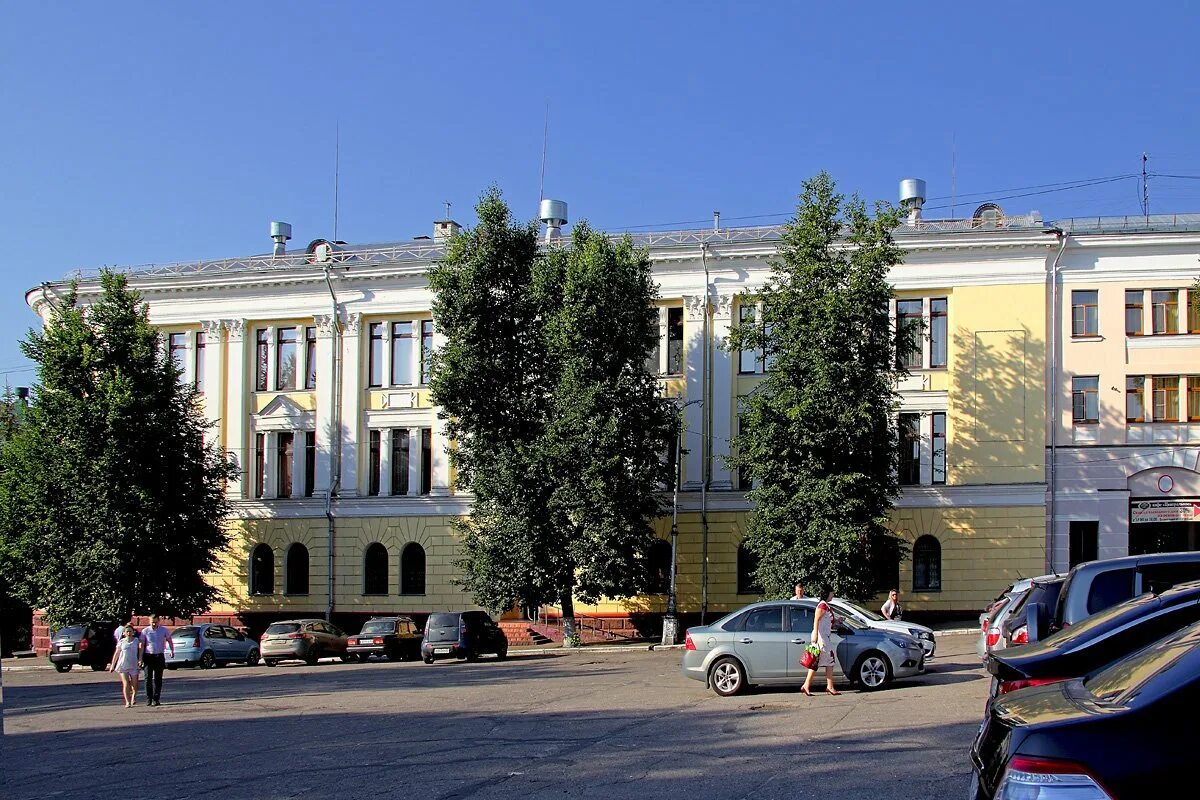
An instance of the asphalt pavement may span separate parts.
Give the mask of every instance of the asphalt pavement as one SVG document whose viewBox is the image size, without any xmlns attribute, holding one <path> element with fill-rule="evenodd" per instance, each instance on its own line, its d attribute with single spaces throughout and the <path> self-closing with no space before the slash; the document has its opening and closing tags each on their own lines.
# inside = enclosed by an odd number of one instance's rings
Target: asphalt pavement
<svg viewBox="0 0 1200 800">
<path fill-rule="evenodd" d="M 928 673 L 871 694 L 847 688 L 842 695 L 807 698 L 794 689 L 761 689 L 735 698 L 721 698 L 680 674 L 678 650 L 543 652 L 480 662 L 396 663 L 243 666 L 167 672 L 161 707 L 123 708 L 116 679 L 107 673 L 23 671 L 4 674 L 3 793 L 5 799 L 65 797 L 128 800 L 139 798 L 301 798 L 418 797 L 436 800 L 528 800 L 532 798 L 709 798 L 746 800 L 958 798 L 964 796 L 969 774 L 967 752 L 981 716 L 987 685 L 974 654 L 973 636 L 943 636 Z"/>
</svg>

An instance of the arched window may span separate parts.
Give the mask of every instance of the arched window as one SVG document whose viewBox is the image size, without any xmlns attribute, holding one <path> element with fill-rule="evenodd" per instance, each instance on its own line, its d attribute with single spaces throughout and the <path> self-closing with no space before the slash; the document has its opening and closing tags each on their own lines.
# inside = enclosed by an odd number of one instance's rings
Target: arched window
<svg viewBox="0 0 1200 800">
<path fill-rule="evenodd" d="M 758 567 L 758 557 L 748 549 L 744 543 L 739 543 L 737 551 L 737 593 L 747 595 L 757 595 L 762 593 L 762 589 L 758 584 L 754 574 Z"/>
<path fill-rule="evenodd" d="M 940 542 L 932 535 L 922 535 L 916 541 L 912 549 L 913 569 L 913 591 L 920 592 L 941 592 L 941 551 Z"/>
<path fill-rule="evenodd" d="M 270 595 L 274 593 L 274 555 L 270 545 L 260 543 L 254 547 L 250 561 L 249 587 L 251 595 Z"/>
<path fill-rule="evenodd" d="M 386 547 L 380 543 L 372 543 L 366 548 L 364 556 L 364 585 L 363 592 L 367 595 L 386 595 L 388 591 L 388 555 Z"/>
<path fill-rule="evenodd" d="M 650 546 L 647 556 L 647 565 L 649 573 L 648 592 L 652 594 L 664 594 L 669 592 L 671 568 L 671 547 L 669 542 L 657 538 Z"/>
<path fill-rule="evenodd" d="M 285 565 L 285 593 L 289 595 L 307 595 L 309 591 L 309 554 L 307 549 L 303 544 L 293 543 L 287 550 Z"/>
<path fill-rule="evenodd" d="M 418 543 L 409 543 L 403 548 L 400 559 L 400 575 L 401 579 L 400 590 L 401 595 L 424 595 L 426 591 L 426 557 L 424 549 Z"/>
</svg>

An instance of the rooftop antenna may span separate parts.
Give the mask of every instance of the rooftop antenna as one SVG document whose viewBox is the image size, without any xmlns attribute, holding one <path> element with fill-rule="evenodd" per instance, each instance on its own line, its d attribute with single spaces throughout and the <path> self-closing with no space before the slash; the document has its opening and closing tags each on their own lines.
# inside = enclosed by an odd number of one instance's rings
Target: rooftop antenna
<svg viewBox="0 0 1200 800">
<path fill-rule="evenodd" d="M 339 182 L 340 172 L 340 120 L 335 123 L 335 165 L 334 186 L 333 231 L 333 240 L 338 241 Z"/>
<path fill-rule="evenodd" d="M 1143 151 L 1142 158 L 1142 171 L 1141 175 L 1142 185 L 1142 211 L 1145 218 L 1146 224 L 1148 224 L 1149 210 L 1148 181 L 1147 167 L 1148 165 L 1148 154 Z"/>
<path fill-rule="evenodd" d="M 951 193 L 951 200 L 950 217 L 952 220 L 956 218 L 955 210 L 956 204 L 956 135 L 952 131 L 951 154 L 951 183 L 950 187 Z"/>
<path fill-rule="evenodd" d="M 452 203 L 449 201 L 444 201 L 445 213 L 444 220 L 451 220 L 451 215 L 450 217 Z"/>
<path fill-rule="evenodd" d="M 549 101 L 547 100 L 545 109 L 544 126 L 544 135 L 539 184 L 539 202 L 544 199 L 544 181 L 548 141 L 549 105 Z"/>
</svg>

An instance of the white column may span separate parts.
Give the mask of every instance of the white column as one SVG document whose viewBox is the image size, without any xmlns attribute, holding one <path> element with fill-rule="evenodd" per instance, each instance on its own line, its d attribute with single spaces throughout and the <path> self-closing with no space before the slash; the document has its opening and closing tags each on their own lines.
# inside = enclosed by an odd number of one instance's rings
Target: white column
<svg viewBox="0 0 1200 800">
<path fill-rule="evenodd" d="M 345 319 L 342 342 L 342 353 L 341 444 L 342 450 L 340 495 L 345 496 L 358 496 L 359 492 L 358 448 L 362 429 L 361 423 L 363 366 L 361 362 L 362 349 L 360 339 L 361 313 L 349 313 Z"/>
<path fill-rule="evenodd" d="M 206 442 L 221 442 L 221 421 L 224 398 L 225 381 L 222 372 L 224 350 L 223 327 L 220 320 L 206 320 L 201 323 L 205 339 L 203 362 L 205 380 L 204 389 L 204 400 L 205 416 L 211 426 L 205 435 Z"/>
<path fill-rule="evenodd" d="M 921 332 L 921 339 L 920 344 L 922 352 L 922 364 L 924 368 L 929 368 L 931 363 L 932 353 L 932 342 L 930 334 L 931 328 L 931 297 L 922 297 L 922 316 L 923 328 Z"/>
<path fill-rule="evenodd" d="M 659 329 L 659 343 L 658 354 L 659 358 L 658 375 L 666 375 L 668 366 L 668 307 L 659 307 L 658 311 Z"/>
<path fill-rule="evenodd" d="M 317 368 L 315 426 L 317 450 L 314 479 L 314 494 L 328 494 L 330 487 L 331 459 L 338 433 L 333 430 L 333 410 L 336 402 L 334 380 L 334 320 L 332 315 L 317 315 L 315 319 L 317 330 L 316 356 Z"/>
<path fill-rule="evenodd" d="M 306 430 L 295 430 L 293 434 L 292 469 L 292 498 L 304 498 L 307 489 L 305 472 Z"/>
<path fill-rule="evenodd" d="M 420 491 L 420 485 L 422 465 L 421 432 L 421 427 L 408 427 L 409 453 L 408 476 L 408 496 L 417 496 Z"/>
<path fill-rule="evenodd" d="M 731 419 L 732 415 L 734 355 L 724 348 L 731 328 L 733 295 L 719 295 L 715 297 L 712 325 L 712 347 L 711 351 L 712 373 L 712 433 L 711 488 L 715 490 L 729 490 L 733 488 L 731 475 L 724 460 L 730 455 L 730 440 L 733 434 Z"/>
<path fill-rule="evenodd" d="M 383 349 L 383 373 L 381 377 L 381 387 L 392 387 L 393 363 L 392 332 L 390 321 L 382 321 Z"/>
<path fill-rule="evenodd" d="M 391 432 L 388 428 L 379 430 L 380 442 L 379 469 L 379 496 L 391 496 Z"/>
<path fill-rule="evenodd" d="M 432 465 L 431 496 L 449 496 L 449 462 L 448 451 L 450 442 L 447 432 L 447 423 L 436 411 L 432 429 L 431 454 Z M 433 347 L 435 353 L 446 344 L 446 337 L 435 327 L 433 333 Z"/>
<path fill-rule="evenodd" d="M 264 447 L 263 470 L 264 474 L 263 487 L 263 499 L 273 499 L 278 496 L 277 443 L 278 445 L 277 433 L 273 431 L 267 431 L 264 435 Z"/>
<path fill-rule="evenodd" d="M 683 447 L 688 450 L 685 458 L 682 490 L 699 490 L 703 483 L 703 428 L 704 408 L 703 397 L 704 379 L 703 375 L 704 361 L 704 321 L 707 315 L 706 302 L 703 295 L 685 295 L 684 343 L 685 351 L 685 363 L 684 367 L 686 394 L 685 402 L 700 401 L 686 407 L 684 416 Z"/>
<path fill-rule="evenodd" d="M 266 392 L 276 391 L 277 369 L 276 358 L 277 352 L 276 339 L 275 341 L 276 330 L 274 326 L 268 326 L 266 330 L 267 354 L 266 385 Z"/>
<path fill-rule="evenodd" d="M 932 443 L 933 417 L 932 413 L 921 412 L 919 419 L 919 484 L 924 485 L 932 485 L 933 479 L 933 450 Z"/>
<path fill-rule="evenodd" d="M 253 484 L 250 479 L 254 464 L 253 452 L 247 434 L 247 405 L 251 392 L 251 383 L 248 377 L 245 336 L 246 328 L 244 319 L 225 319 L 223 324 L 227 332 L 228 347 L 227 360 L 225 435 L 225 449 L 234 457 L 240 472 L 232 482 L 229 490 L 232 498 L 241 499 L 251 496 L 250 488 Z"/>
</svg>

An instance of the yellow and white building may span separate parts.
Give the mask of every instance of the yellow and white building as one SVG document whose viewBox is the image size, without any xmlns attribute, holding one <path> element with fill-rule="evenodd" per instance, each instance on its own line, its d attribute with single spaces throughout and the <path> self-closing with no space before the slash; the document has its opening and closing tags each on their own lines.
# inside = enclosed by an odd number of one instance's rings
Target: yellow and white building
<svg viewBox="0 0 1200 800">
<path fill-rule="evenodd" d="M 426 355 L 440 344 L 431 319 L 426 272 L 457 225 L 440 220 L 432 237 L 362 248 L 318 239 L 303 252 L 129 269 L 130 285 L 141 292 L 187 379 L 199 387 L 215 439 L 235 456 L 243 471 L 232 486 L 234 544 L 214 580 L 226 597 L 223 614 L 423 613 L 473 604 L 455 584 L 458 547 L 452 522 L 469 511 L 470 498 L 456 489 L 446 455 L 448 442 L 426 386 Z M 1173 453 L 1194 434 L 1182 421 L 1145 430 L 1121 423 L 1108 400 L 1093 442 L 1069 422 L 1070 396 L 1062 382 L 1048 394 L 1047 375 L 1098 372 L 1105 391 L 1127 378 L 1108 374 L 1123 352 L 1142 376 L 1177 375 L 1189 387 L 1187 346 L 1150 347 L 1108 331 L 1126 288 L 1145 288 L 1146 320 L 1150 319 L 1161 247 L 1170 254 L 1173 287 L 1187 282 L 1182 239 L 1166 244 L 1131 234 L 1120 240 L 1074 233 L 1064 256 L 1061 235 L 1035 215 L 1007 217 L 990 207 L 970 220 L 910 220 L 895 233 L 905 259 L 892 273 L 897 324 L 920 317 L 928 332 L 900 388 L 906 459 L 893 526 L 913 547 L 913 555 L 879 586 L 899 585 L 911 610 L 951 613 L 978 610 L 1010 581 L 1040 573 L 1063 560 L 1066 525 L 1097 503 L 1068 466 L 1085 445 L 1125 446 L 1140 435 L 1153 453 Z M 723 350 L 731 325 L 754 312 L 738 298 L 764 285 L 781 228 L 714 228 L 635 235 L 637 243 L 648 248 L 660 291 L 660 347 L 651 360 L 666 393 L 685 404 L 686 435 L 680 502 L 678 581 L 680 613 L 721 612 L 757 598 L 740 544 L 751 508 L 723 460 L 737 431 L 739 398 L 751 391 L 768 367 L 758 355 Z M 1063 363 L 1049 363 L 1056 275 L 1064 291 L 1098 286 L 1105 323 L 1099 335 L 1123 342 L 1062 340 Z M 1058 396 L 1057 450 L 1064 500 L 1051 543 L 1047 523 L 1048 408 Z M 581 614 L 652 619 L 665 610 L 665 594 L 578 608 Z M 66 282 L 31 289 L 26 299 L 39 315 L 49 314 L 48 298 L 66 289 Z M 1101 555 L 1123 552 L 1122 519 L 1100 533 Z M 1193 474 L 1171 473 L 1181 490 L 1200 498 Z M 1177 341 L 1190 346 L 1180 296 Z M 84 275 L 79 287 L 84 303 L 99 281 Z M 663 517 L 656 525 L 665 541 L 671 521 Z M 1087 265 L 1102 264 L 1103 281 Z"/>
</svg>

